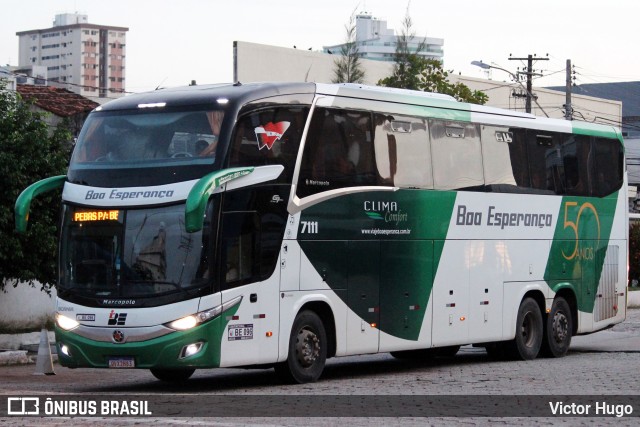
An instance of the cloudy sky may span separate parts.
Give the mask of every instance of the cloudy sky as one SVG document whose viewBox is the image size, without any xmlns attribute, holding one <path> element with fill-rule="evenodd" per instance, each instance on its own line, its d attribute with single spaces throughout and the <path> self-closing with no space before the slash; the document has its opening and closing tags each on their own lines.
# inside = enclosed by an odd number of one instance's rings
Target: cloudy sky
<svg viewBox="0 0 640 427">
<path fill-rule="evenodd" d="M 18 65 L 18 31 L 50 28 L 56 13 L 86 13 L 93 24 L 128 27 L 126 85 L 128 91 L 137 92 L 164 86 L 184 85 L 195 79 L 199 84 L 232 81 L 232 45 L 234 40 L 286 47 L 321 50 L 322 46 L 342 43 L 345 36 L 344 27 L 353 11 L 365 11 L 382 20 L 398 32 L 408 4 L 402 0 L 181 0 L 177 1 L 157 0 L 31 0 L 25 3 L 4 3 L 0 17 L 0 64 Z M 416 35 L 444 38 L 445 68 L 473 77 L 485 77 L 482 70 L 469 64 L 475 59 L 514 71 L 523 64 L 508 60 L 509 55 L 526 58 L 527 54 L 549 55 L 550 60 L 535 65 L 547 76 L 535 81 L 536 86 L 563 85 L 566 59 L 571 59 L 577 69 L 577 84 L 603 82 L 640 80 L 640 32 L 637 27 L 640 5 L 639 0 L 541 0 L 522 2 L 515 0 L 412 0 L 408 6 Z M 493 70 L 493 79 L 508 79 L 500 70 Z"/>
</svg>

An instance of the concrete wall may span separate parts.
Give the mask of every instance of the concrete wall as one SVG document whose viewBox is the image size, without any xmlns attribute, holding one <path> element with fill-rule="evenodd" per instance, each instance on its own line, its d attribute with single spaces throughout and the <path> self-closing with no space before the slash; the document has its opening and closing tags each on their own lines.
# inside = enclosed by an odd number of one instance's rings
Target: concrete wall
<svg viewBox="0 0 640 427">
<path fill-rule="evenodd" d="M 264 45 L 253 43 L 237 41 L 234 45 L 234 81 L 247 82 L 266 81 L 331 83 L 334 76 L 334 63 L 340 56 L 305 50 Z M 364 83 L 370 85 L 374 85 L 381 79 L 391 74 L 393 63 L 362 59 L 363 67 L 366 71 Z"/>
<path fill-rule="evenodd" d="M 5 287 L 5 292 L 0 292 L 0 330 L 7 330 L 11 331 L 28 329 L 39 330 L 47 320 L 53 320 L 55 305 L 56 293 L 55 289 L 51 289 L 51 296 L 40 290 L 40 286 L 38 283 L 34 288 L 24 283 L 20 283 L 16 288 L 7 284 Z"/>
</svg>

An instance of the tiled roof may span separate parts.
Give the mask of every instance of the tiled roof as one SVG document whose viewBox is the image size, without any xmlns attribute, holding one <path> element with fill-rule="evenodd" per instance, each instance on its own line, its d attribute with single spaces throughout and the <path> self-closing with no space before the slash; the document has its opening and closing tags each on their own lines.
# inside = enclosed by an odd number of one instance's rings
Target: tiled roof
<svg viewBox="0 0 640 427">
<path fill-rule="evenodd" d="M 35 105 L 60 117 L 67 117 L 82 113 L 88 113 L 100 104 L 89 99 L 65 89 L 50 86 L 30 85 L 17 85 L 17 91 L 24 99 L 33 100 Z"/>
</svg>

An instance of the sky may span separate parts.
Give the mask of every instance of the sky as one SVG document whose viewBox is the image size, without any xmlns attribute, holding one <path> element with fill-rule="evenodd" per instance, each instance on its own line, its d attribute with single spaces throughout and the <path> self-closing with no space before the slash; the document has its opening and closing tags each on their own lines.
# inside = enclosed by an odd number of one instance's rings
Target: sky
<svg viewBox="0 0 640 427">
<path fill-rule="evenodd" d="M 479 60 L 514 72 L 525 63 L 508 59 L 510 55 L 515 58 L 533 54 L 550 59 L 535 64 L 534 69 L 545 75 L 534 82 L 534 86 L 565 85 L 565 61 L 570 58 L 576 69 L 576 84 L 640 80 L 640 33 L 637 22 L 640 11 L 640 0 L 539 0 L 524 2 L 509 0 L 414 0 L 409 2 L 401 0 L 200 0 L 32 0 L 19 4 L 2 0 L 3 11 L 0 15 L 0 64 L 18 65 L 18 38 L 15 32 L 50 28 L 56 14 L 77 12 L 88 15 L 88 23 L 129 28 L 126 45 L 126 89 L 130 92 L 140 92 L 161 87 L 182 86 L 195 79 L 200 84 L 233 81 L 233 40 L 285 47 L 319 50 L 323 47 L 344 42 L 346 25 L 352 13 L 366 11 L 376 18 L 387 21 L 387 26 L 399 32 L 408 7 L 416 36 L 444 38 L 444 68 L 470 77 L 487 78 L 486 72 L 470 63 Z M 504 71 L 492 70 L 492 79 L 505 81 L 510 78 Z"/>
</svg>

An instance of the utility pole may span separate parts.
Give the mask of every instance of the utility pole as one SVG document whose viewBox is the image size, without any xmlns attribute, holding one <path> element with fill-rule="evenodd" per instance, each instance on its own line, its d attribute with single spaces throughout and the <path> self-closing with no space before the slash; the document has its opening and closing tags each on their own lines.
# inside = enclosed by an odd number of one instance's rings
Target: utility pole
<svg viewBox="0 0 640 427">
<path fill-rule="evenodd" d="M 533 66 L 533 61 L 544 60 L 550 60 L 547 57 L 543 58 L 537 57 L 533 55 L 529 54 L 526 58 L 517 58 L 509 57 L 508 60 L 516 60 L 527 61 L 527 66 L 524 73 L 527 77 L 526 91 L 527 91 L 526 98 L 525 111 L 531 114 L 532 85 L 532 78 L 534 75 L 541 76 L 541 73 L 534 73 Z"/>
<path fill-rule="evenodd" d="M 564 107 L 565 109 L 565 120 L 572 120 L 573 111 L 572 104 L 572 71 L 571 60 L 567 58 L 566 63 L 566 90 L 565 88 L 566 99 Z"/>
</svg>

